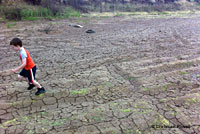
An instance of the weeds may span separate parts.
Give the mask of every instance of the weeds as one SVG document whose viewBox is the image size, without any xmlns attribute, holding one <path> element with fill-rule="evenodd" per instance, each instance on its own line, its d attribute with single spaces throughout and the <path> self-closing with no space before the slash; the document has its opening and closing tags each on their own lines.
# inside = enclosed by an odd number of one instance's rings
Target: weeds
<svg viewBox="0 0 200 134">
<path fill-rule="evenodd" d="M 11 20 L 25 20 L 32 21 L 40 19 L 40 18 L 51 19 L 55 18 L 56 19 L 62 18 L 77 17 L 81 17 L 81 13 L 70 7 L 66 7 L 61 10 L 57 10 L 55 11 L 53 7 L 49 7 L 35 6 L 23 5 L 23 4 L 18 7 L 14 6 L 15 5 L 10 6 L 6 5 L 1 5 L 0 8 L 0 14 L 2 19 Z"/>
<path fill-rule="evenodd" d="M 145 88 L 144 86 L 143 91 L 148 91 L 149 89 L 150 88 Z"/>
<path fill-rule="evenodd" d="M 38 8 L 36 9 L 23 9 L 21 12 L 22 20 L 36 20 L 41 17 L 44 17 L 42 18 L 53 16 L 52 12 L 50 12 L 52 11 L 46 8 Z"/>
<path fill-rule="evenodd" d="M 16 25 L 18 23 L 14 22 L 8 22 L 7 24 L 6 22 L 6 27 L 9 28 L 10 28 Z"/>
<path fill-rule="evenodd" d="M 190 74 L 187 72 L 183 72 L 185 71 L 179 73 L 182 75 Z"/>
<path fill-rule="evenodd" d="M 124 15 L 123 14 L 118 12 L 117 12 L 115 16 L 115 17 L 119 17 Z"/>
<path fill-rule="evenodd" d="M 169 85 L 164 85 L 162 89 L 164 91 L 166 91 L 167 90 Z"/>
<path fill-rule="evenodd" d="M 76 91 L 71 91 L 71 94 L 74 95 L 84 95 L 88 93 L 88 89 L 84 88 L 83 89 Z"/>
</svg>

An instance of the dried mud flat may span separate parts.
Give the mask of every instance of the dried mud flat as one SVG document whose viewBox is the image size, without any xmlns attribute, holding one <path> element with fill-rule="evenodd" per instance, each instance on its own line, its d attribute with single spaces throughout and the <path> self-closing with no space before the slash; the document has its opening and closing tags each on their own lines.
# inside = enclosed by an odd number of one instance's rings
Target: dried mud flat
<svg viewBox="0 0 200 134">
<path fill-rule="evenodd" d="M 200 76 L 200 18 L 197 14 L 194 18 L 139 18 L 118 17 L 75 21 L 85 27 L 77 28 L 68 25 L 72 23 L 66 20 L 52 21 L 20 22 L 14 27 L 7 29 L 3 23 L 0 27 L 0 51 L 0 71 L 6 70 L 20 65 L 19 57 L 9 46 L 9 41 L 14 37 L 19 37 L 23 40 L 25 49 L 29 50 L 38 68 L 36 79 L 48 90 L 45 94 L 39 96 L 35 96 L 36 88 L 31 91 L 26 90 L 27 84 L 24 82 L 17 81 L 17 75 L 0 75 L 0 134 L 122 134 L 200 134 L 200 89 L 197 81 Z M 85 33 L 89 29 L 93 29 L 97 32 L 93 34 Z M 50 31 L 46 34 L 45 29 Z"/>
</svg>

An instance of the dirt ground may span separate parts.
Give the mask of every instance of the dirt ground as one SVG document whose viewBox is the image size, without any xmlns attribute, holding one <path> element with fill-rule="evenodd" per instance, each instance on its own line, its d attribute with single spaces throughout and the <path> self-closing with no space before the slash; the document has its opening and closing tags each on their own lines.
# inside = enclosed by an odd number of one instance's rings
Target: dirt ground
<svg viewBox="0 0 200 134">
<path fill-rule="evenodd" d="M 198 82 L 200 78 L 200 15 L 196 15 L 192 17 L 151 18 L 115 17 L 94 18 L 88 19 L 82 18 L 71 21 L 67 20 L 63 20 L 26 22 L 17 22 L 17 25 L 7 28 L 5 24 L 0 24 L 0 71 L 0 114 L 0 134 L 123 134 L 200 134 L 200 88 Z M 35 96 L 36 88 L 28 91 L 26 82 L 21 82 L 17 80 L 17 74 L 9 75 L 1 74 L 4 71 L 20 65 L 20 60 L 18 55 L 9 45 L 10 40 L 16 36 L 22 39 L 24 47 L 29 51 L 34 60 L 37 65 L 37 71 L 36 80 L 46 88 L 46 93 L 39 96 Z M 97 32 L 92 34 L 85 33 L 88 29 L 92 29 Z M 77 28 L 69 24 L 80 24 L 84 28 Z"/>
</svg>

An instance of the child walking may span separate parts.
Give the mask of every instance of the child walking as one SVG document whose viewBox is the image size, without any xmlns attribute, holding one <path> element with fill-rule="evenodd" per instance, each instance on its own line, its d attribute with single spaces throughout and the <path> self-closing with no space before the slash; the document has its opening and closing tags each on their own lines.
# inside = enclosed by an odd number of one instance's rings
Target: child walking
<svg viewBox="0 0 200 134">
<path fill-rule="evenodd" d="M 16 72 L 20 70 L 22 71 L 18 74 L 18 77 L 21 81 L 22 79 L 27 81 L 29 85 L 29 88 L 28 86 L 27 90 L 31 90 L 32 89 L 36 86 L 38 90 L 35 94 L 35 95 L 39 95 L 43 93 L 45 93 L 45 91 L 44 87 L 43 87 L 35 80 L 36 70 L 36 66 L 33 61 L 28 51 L 23 47 L 22 46 L 22 42 L 19 38 L 15 38 L 11 40 L 10 44 L 15 51 L 18 51 L 20 58 L 20 59 L 22 63 L 21 65 L 13 69 L 11 69 L 11 72 L 15 73 Z"/>
</svg>

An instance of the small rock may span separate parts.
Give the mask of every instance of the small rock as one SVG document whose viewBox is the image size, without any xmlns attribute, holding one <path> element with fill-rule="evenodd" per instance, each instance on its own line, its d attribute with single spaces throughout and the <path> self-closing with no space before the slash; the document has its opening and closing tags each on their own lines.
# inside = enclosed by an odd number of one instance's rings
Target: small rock
<svg viewBox="0 0 200 134">
<path fill-rule="evenodd" d="M 72 26 L 78 28 L 82 28 L 83 26 L 75 24 L 69 24 L 69 26 Z"/>
<path fill-rule="evenodd" d="M 86 33 L 95 33 L 95 31 L 91 29 L 89 30 L 87 30 Z"/>
</svg>

